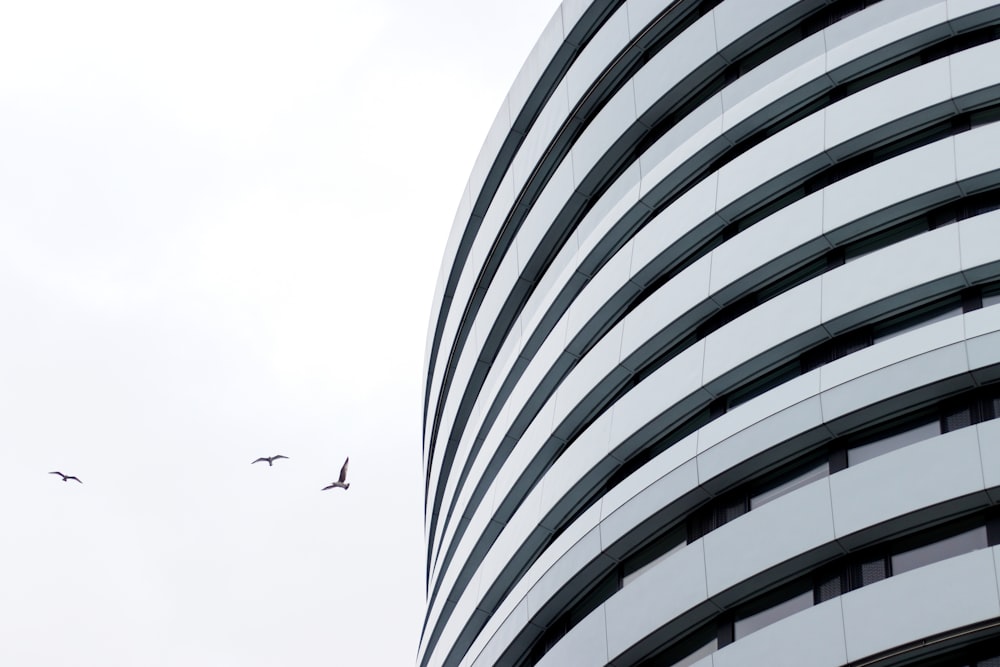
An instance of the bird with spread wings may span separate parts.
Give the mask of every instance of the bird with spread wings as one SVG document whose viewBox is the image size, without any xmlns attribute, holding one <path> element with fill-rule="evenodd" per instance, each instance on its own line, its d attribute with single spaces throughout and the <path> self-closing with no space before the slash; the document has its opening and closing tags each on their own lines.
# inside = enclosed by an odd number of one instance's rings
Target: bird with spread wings
<svg viewBox="0 0 1000 667">
<path fill-rule="evenodd" d="M 71 479 L 76 481 L 82 484 L 82 481 L 78 477 L 71 475 L 67 475 L 62 473 L 58 471 L 53 471 L 48 474 L 54 474 L 62 476 L 62 481 L 66 482 Z"/>
<path fill-rule="evenodd" d="M 288 459 L 289 457 L 282 455 L 276 455 L 268 457 L 261 457 L 252 462 L 252 464 L 259 462 L 266 461 L 269 465 L 269 467 L 273 465 L 273 461 L 280 459 Z"/>
<path fill-rule="evenodd" d="M 341 469 L 338 481 L 330 483 L 328 486 L 322 488 L 321 490 L 326 490 L 334 488 L 342 488 L 346 490 L 349 488 L 350 484 L 346 482 L 349 460 L 349 456 L 345 461 Z"/>
</svg>

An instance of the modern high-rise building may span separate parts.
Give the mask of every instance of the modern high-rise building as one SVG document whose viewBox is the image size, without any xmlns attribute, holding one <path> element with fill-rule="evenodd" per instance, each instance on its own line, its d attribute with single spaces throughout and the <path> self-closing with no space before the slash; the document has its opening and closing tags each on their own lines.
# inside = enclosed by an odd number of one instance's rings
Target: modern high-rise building
<svg viewBox="0 0 1000 667">
<path fill-rule="evenodd" d="M 429 329 L 424 404 L 424 446 L 427 607 L 417 666 L 696 666 L 701 667 L 1000 666 L 1000 34 L 1000 0 L 566 0 L 542 35 L 506 98 L 473 170 L 448 244 Z"/>
</svg>

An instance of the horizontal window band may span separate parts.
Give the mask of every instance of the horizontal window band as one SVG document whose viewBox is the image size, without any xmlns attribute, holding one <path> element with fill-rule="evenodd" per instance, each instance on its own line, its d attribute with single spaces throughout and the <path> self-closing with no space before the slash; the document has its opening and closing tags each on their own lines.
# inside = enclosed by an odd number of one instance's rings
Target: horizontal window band
<svg viewBox="0 0 1000 667">
<path fill-rule="evenodd" d="M 566 520 L 562 521 L 544 544 L 540 545 L 533 555 L 519 568 L 519 572 L 507 577 L 502 577 L 507 584 L 504 591 L 497 596 L 494 611 L 527 571 L 534 562 L 544 551 L 574 520 L 588 509 L 612 488 L 606 484 L 598 488 L 597 493 L 587 498 Z M 693 431 L 726 412 L 724 408 L 712 417 L 695 415 L 678 430 L 673 431 L 648 447 L 644 455 L 650 458 L 658 454 Z M 751 380 L 731 393 L 738 395 L 747 385 L 752 386 L 757 380 Z M 894 318 L 908 318 L 910 313 L 903 313 L 902 316 L 894 316 Z M 530 492 L 530 488 L 522 496 L 522 501 Z M 811 351 L 806 351 L 800 357 L 807 355 Z M 928 311 L 933 315 L 935 310 Z M 564 446 L 563 451 L 571 444 Z M 643 455 L 641 450 L 639 456 Z"/>
<path fill-rule="evenodd" d="M 948 129 L 952 129 L 957 132 L 965 131 L 970 128 L 983 121 L 981 119 L 988 117 L 989 110 L 980 110 L 972 114 L 965 114 L 959 122 L 952 119 L 946 120 L 942 125 L 942 131 Z M 911 149 L 914 147 L 912 138 L 906 136 L 906 138 L 892 142 L 872 151 L 879 152 L 883 157 L 878 159 L 888 159 L 896 154 L 896 150 L 893 146 L 900 145 L 904 145 Z M 837 169 L 838 165 L 835 165 L 829 169 L 833 175 L 829 177 L 832 183 L 855 172 L 841 168 Z M 717 242 L 713 241 L 709 246 L 702 246 L 699 250 L 696 256 L 692 255 L 689 259 L 691 261 L 701 256 L 726 239 L 720 238 Z M 861 169 L 867 164 L 877 164 L 874 158 L 870 159 L 866 158 L 857 162 L 853 168 Z M 928 135 L 925 129 L 920 131 L 923 140 L 930 141 L 938 138 L 938 135 Z M 736 226 L 741 228 L 741 230 L 747 228 L 750 224 L 746 220 L 733 222 Z M 756 221 L 757 213 L 748 214 L 747 220 Z M 449 517 L 454 508 L 454 504 L 457 498 L 453 498 L 452 503 L 448 512 Z M 602 328 L 606 330 L 615 324 L 616 321 L 608 324 Z M 470 456 L 466 466 L 467 469 L 471 464 L 472 456 Z M 443 538 L 444 530 L 439 532 L 439 540 Z M 672 273 L 664 278 L 667 279 L 677 274 Z M 978 37 L 972 41 L 978 43 L 981 39 Z M 795 197 L 803 196 L 801 193 L 797 194 L 793 193 Z M 634 306 L 636 302 L 633 302 L 626 311 Z M 990 34 L 992 35 L 995 29 L 991 27 Z M 445 531 L 447 528 L 448 520 L 445 521 Z M 945 49 L 941 52 L 950 52 L 950 49 Z M 974 123 L 972 118 L 978 119 Z M 962 36 L 968 39 L 969 35 Z M 790 199 L 784 203 L 790 203 Z M 484 429 L 490 425 L 484 425 Z"/>
<path fill-rule="evenodd" d="M 923 551 L 917 558 L 921 567 L 977 550 L 996 546 L 998 535 L 987 530 L 1000 519 L 996 509 L 975 511 L 949 521 L 864 547 L 818 565 L 786 582 L 758 592 L 750 598 L 714 616 L 639 662 L 639 667 L 664 667 L 690 663 L 683 659 L 693 652 L 703 657 L 702 648 L 714 639 L 714 649 L 721 648 L 792 614 L 901 573 L 908 569 L 893 570 L 913 554 Z M 577 624 L 568 625 L 562 616 L 514 665 L 524 667 L 534 664 Z M 599 603 L 591 599 L 596 592 L 608 593 L 607 583 L 585 595 L 570 611 L 578 622 L 618 591 L 611 592 Z M 622 565 L 613 570 L 621 575 Z"/>
<path fill-rule="evenodd" d="M 708 511 L 714 512 L 713 506 L 730 507 L 734 504 L 730 499 L 738 498 L 737 503 L 742 509 L 715 528 L 749 511 L 750 499 L 788 481 L 797 469 L 814 469 L 818 463 L 829 462 L 830 474 L 834 474 L 833 457 L 837 452 L 863 446 L 909 428 L 912 423 L 923 423 L 930 417 L 940 424 L 959 406 L 967 406 L 971 411 L 982 405 L 993 405 L 992 412 L 984 411 L 975 423 L 1000 417 L 1000 383 L 941 398 L 933 408 L 921 407 L 914 411 L 888 415 L 882 422 L 865 426 L 848 435 L 818 443 L 779 468 L 766 470 L 743 484 L 740 488 L 722 498 L 721 505 L 716 499 L 708 502 Z M 691 536 L 690 524 L 706 511 L 705 507 L 696 507 L 685 516 L 666 524 L 666 532 L 661 531 L 639 544 L 608 573 L 597 576 L 602 583 L 600 589 L 607 591 L 607 577 L 616 576 L 620 582 L 618 590 L 623 586 L 625 573 L 642 567 L 674 551 L 678 545 L 678 540 L 688 543 L 701 538 L 705 533 Z M 596 599 L 591 594 L 593 588 L 586 588 L 587 593 L 581 594 L 582 601 L 572 605 L 569 611 L 547 627 L 560 637 L 576 626 L 570 619 L 580 620 L 608 598 Z M 991 518 L 986 524 L 990 546 L 1000 544 L 1000 517 L 991 514 Z M 906 546 L 908 550 L 921 544 L 920 540 L 908 535 L 894 540 L 893 544 Z M 542 643 L 548 643 L 550 648 L 558 638 L 543 634 Z M 538 658 L 538 644 L 534 644 L 534 655 Z M 931 532 L 937 536 L 941 529 L 935 527 Z"/>
<path fill-rule="evenodd" d="M 977 214 L 1000 207 L 1000 189 L 961 198 L 922 212 L 886 230 L 882 229 L 861 239 L 855 239 L 841 247 L 829 252 L 820 262 L 794 269 L 791 275 L 786 273 L 735 304 L 736 312 L 728 307 L 715 316 L 716 319 L 702 324 L 693 337 L 688 337 L 639 370 L 629 382 L 638 382 L 695 342 L 744 312 L 836 266 L 847 258 L 869 253 L 903 239 L 968 217 L 971 212 Z M 623 314 L 606 328 L 611 328 L 666 281 L 658 281 L 643 291 L 623 310 Z M 957 128 L 959 133 L 978 125 L 978 121 L 955 123 L 952 118 L 941 123 L 942 128 Z M 990 118 L 1000 105 L 975 112 L 976 119 Z M 577 434 L 602 413 L 596 412 L 576 430 Z M 906 144 L 913 148 L 910 137 L 903 137 L 889 145 Z M 928 134 L 922 131 L 921 135 L 929 141 L 940 139 L 936 134 Z M 720 234 L 710 247 L 715 248 L 726 239 Z M 604 402 L 604 410 L 618 398 L 613 395 Z M 837 178 L 843 178 L 850 174 L 840 171 Z M 630 389 L 630 385 L 621 388 L 618 395 Z M 804 273 L 793 274 L 804 268 Z M 577 436 L 571 434 L 569 441 Z M 698 256 L 707 254 L 707 249 Z"/>
<path fill-rule="evenodd" d="M 774 37 L 756 48 L 743 58 L 730 65 L 728 78 L 723 76 L 703 84 L 704 90 L 699 94 L 685 96 L 685 100 L 692 99 L 697 102 L 693 106 L 685 102 L 683 107 L 673 113 L 666 123 L 662 122 L 646 133 L 653 143 L 697 106 L 733 81 L 732 73 L 734 65 L 741 75 L 753 68 L 741 66 L 741 62 L 751 63 L 754 67 L 781 50 L 775 50 L 772 43 L 782 44 L 782 49 L 788 46 L 787 35 L 792 34 L 798 35 L 796 42 L 854 13 L 856 10 L 845 12 L 837 8 L 854 4 L 853 0 L 836 0 L 833 4 L 824 8 L 817 8 L 814 13 L 794 24 L 778 37 Z M 517 227 L 534 204 L 541 192 L 541 185 L 531 199 L 525 199 L 523 193 L 512 208 L 512 212 L 521 211 L 522 219 L 515 224 L 511 220 L 505 221 L 503 228 L 510 229 L 511 236 L 515 233 Z M 616 169 L 608 172 L 604 175 L 605 184 L 601 190 L 590 197 L 588 207 L 597 201 L 602 193 L 627 167 L 638 159 L 638 154 L 634 154 Z M 687 14 L 689 24 L 679 24 L 685 27 L 694 22 L 690 17 L 699 18 L 719 4 L 719 0 L 706 0 L 694 11 Z M 652 47 L 644 47 L 645 60 L 638 64 L 643 65 L 656 53 L 668 44 L 676 35 L 674 31 L 668 31 L 669 39 Z M 574 123 L 575 129 L 573 134 L 568 135 L 567 152 L 589 123 Z M 446 382 L 439 393 L 438 406 L 434 413 L 436 420 L 442 409 L 444 397 L 448 393 L 447 388 L 451 382 Z M 437 420 L 435 422 L 427 457 L 428 461 L 432 460 L 434 444 L 437 439 Z M 464 336 L 460 342 L 458 335 L 452 352 L 449 356 L 448 368 L 453 366 L 457 348 L 464 344 Z M 591 119 L 603 108 L 604 102 L 610 100 L 619 88 L 614 88 L 595 109 L 590 115 Z M 495 245 L 488 255 L 496 258 L 497 264 L 506 250 Z M 566 238 L 585 216 L 589 208 L 578 213 L 571 229 L 564 234 Z M 679 7 L 679 3 L 674 3 L 655 20 L 661 22 L 671 11 Z M 552 159 L 557 155 L 559 162 L 566 156 L 553 150 L 551 146 L 547 154 Z M 623 76 L 618 77 L 620 84 L 629 79 L 638 71 L 639 67 Z M 486 289 L 481 287 L 485 283 L 481 276 L 472 292 L 473 294 Z M 468 311 L 462 318 L 463 323 L 470 320 Z M 576 112 L 570 115 L 571 119 L 576 119 Z M 554 165 L 550 170 L 549 175 L 555 171 Z M 427 486 L 430 483 L 428 468 Z M 867 85 L 872 85 L 878 81 L 873 81 Z M 591 97 L 590 92 L 584 97 Z M 706 95 L 705 90 L 711 91 Z M 460 328 L 465 329 L 464 323 Z M 429 393 L 430 386 L 426 388 Z M 621 61 L 621 57 L 615 61 Z M 516 314 L 512 319 L 516 319 Z"/>
</svg>

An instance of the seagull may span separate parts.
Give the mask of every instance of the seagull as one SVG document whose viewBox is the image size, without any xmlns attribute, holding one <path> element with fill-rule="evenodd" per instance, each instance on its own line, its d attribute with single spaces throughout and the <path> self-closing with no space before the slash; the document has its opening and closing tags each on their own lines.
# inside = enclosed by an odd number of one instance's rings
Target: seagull
<svg viewBox="0 0 1000 667">
<path fill-rule="evenodd" d="M 54 474 L 62 476 L 62 481 L 67 481 L 71 479 L 76 481 L 82 484 L 82 481 L 78 477 L 70 475 L 66 475 L 58 471 L 53 471 L 48 474 Z"/>
<path fill-rule="evenodd" d="M 338 481 L 332 483 L 320 490 L 326 490 L 334 488 L 342 488 L 346 490 L 349 488 L 350 484 L 345 481 L 346 479 L 348 468 L 349 456 L 345 461 L 341 469 Z"/>
<path fill-rule="evenodd" d="M 268 462 L 269 466 L 273 466 L 273 461 L 279 459 L 288 459 L 289 457 L 281 455 L 276 455 L 268 457 L 261 457 L 252 462 L 252 464 L 259 462 L 264 461 Z"/>
</svg>

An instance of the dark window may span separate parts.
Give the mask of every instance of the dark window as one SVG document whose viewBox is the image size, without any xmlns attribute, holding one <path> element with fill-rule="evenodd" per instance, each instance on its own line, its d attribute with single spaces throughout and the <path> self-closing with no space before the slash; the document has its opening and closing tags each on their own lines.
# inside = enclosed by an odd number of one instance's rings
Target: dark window
<svg viewBox="0 0 1000 667">
<path fill-rule="evenodd" d="M 900 316 L 874 326 L 873 331 L 873 343 L 877 343 L 938 321 L 962 314 L 962 305 L 959 297 L 951 298 L 909 311 Z"/>
<path fill-rule="evenodd" d="M 973 529 L 935 542 L 894 554 L 891 559 L 893 575 L 897 575 L 923 566 L 962 554 L 987 547 L 988 543 L 986 526 L 980 526 Z"/>
<path fill-rule="evenodd" d="M 877 250 L 884 248 L 929 230 L 930 224 L 926 217 L 921 217 L 911 220 L 843 246 L 845 264 Z"/>
<path fill-rule="evenodd" d="M 982 307 L 986 307 L 998 304 L 1000 304 L 1000 285 L 991 285 L 993 286 L 984 287 L 982 291 Z"/>
<path fill-rule="evenodd" d="M 966 405 L 949 408 L 941 418 L 941 432 L 946 433 L 972 425 L 974 423 L 972 406 Z"/>
<path fill-rule="evenodd" d="M 995 122 L 1000 119 L 1000 110 L 995 107 L 984 109 L 979 111 L 975 111 L 970 114 L 969 122 L 970 128 L 974 128 L 983 125 Z M 980 212 L 987 210 L 993 210 L 991 209 L 986 209 Z"/>
<path fill-rule="evenodd" d="M 843 575 L 839 570 L 831 573 L 828 573 L 820 578 L 817 583 L 814 590 L 814 603 L 818 604 L 842 595 L 845 591 L 846 587 L 843 579 Z"/>
<path fill-rule="evenodd" d="M 731 409 L 756 397 L 800 375 L 801 371 L 801 365 L 798 358 L 765 374 L 757 379 L 733 392 L 727 396 L 727 408 Z"/>
<path fill-rule="evenodd" d="M 872 344 L 872 338 L 871 327 L 865 327 L 840 335 L 815 349 L 802 355 L 801 360 L 802 372 L 806 373 L 818 367 L 849 355 L 855 352 L 868 347 Z"/>
<path fill-rule="evenodd" d="M 998 415 L 997 409 L 998 405 L 997 401 L 998 395 L 991 389 L 986 392 L 971 396 L 967 395 L 948 404 L 943 411 L 941 422 L 942 432 L 948 432 L 993 419 Z"/>
<path fill-rule="evenodd" d="M 849 571 L 850 591 L 883 580 L 889 576 L 889 560 L 884 557 L 880 556 L 860 561 L 851 567 Z"/>
<path fill-rule="evenodd" d="M 640 663 L 640 667 L 687 667 L 718 649 L 719 645 L 716 624 L 712 622 L 705 625 L 678 642 Z"/>
<path fill-rule="evenodd" d="M 733 625 L 734 640 L 737 640 L 793 614 L 813 606 L 813 590 L 796 590 L 790 597 L 788 591 L 784 592 L 780 601 L 774 602 L 765 597 L 763 609 L 756 605 L 744 612 L 737 615 Z"/>
<path fill-rule="evenodd" d="M 742 493 L 712 504 L 696 514 L 688 524 L 688 543 L 692 542 L 698 539 L 747 512 L 749 508 L 746 494 Z"/>
<path fill-rule="evenodd" d="M 978 287 L 973 287 L 962 291 L 961 295 L 963 312 L 967 313 L 983 308 L 982 297 L 982 290 Z"/>
<path fill-rule="evenodd" d="M 749 501 L 749 506 L 751 510 L 758 508 L 769 502 L 789 493 L 814 481 L 828 476 L 829 472 L 828 461 L 824 460 L 820 463 L 812 464 L 805 469 L 799 469 L 790 476 L 785 477 L 751 495 Z"/>
<path fill-rule="evenodd" d="M 939 421 L 935 419 L 914 425 L 912 424 L 890 434 L 860 445 L 849 448 L 847 452 L 848 466 L 852 466 L 914 443 L 939 435 L 941 431 Z"/>
<path fill-rule="evenodd" d="M 622 586 L 626 585 L 646 571 L 651 568 L 682 547 L 686 544 L 684 526 L 678 526 L 650 543 L 625 560 L 622 565 Z"/>
<path fill-rule="evenodd" d="M 753 309 L 758 303 L 756 295 L 750 294 L 726 306 L 717 312 L 702 324 L 698 329 L 697 334 L 699 338 L 703 338 L 730 322 Z"/>
</svg>

